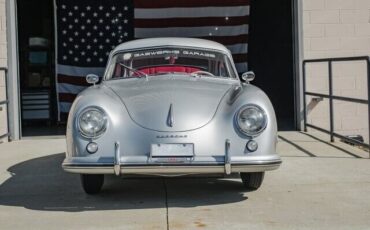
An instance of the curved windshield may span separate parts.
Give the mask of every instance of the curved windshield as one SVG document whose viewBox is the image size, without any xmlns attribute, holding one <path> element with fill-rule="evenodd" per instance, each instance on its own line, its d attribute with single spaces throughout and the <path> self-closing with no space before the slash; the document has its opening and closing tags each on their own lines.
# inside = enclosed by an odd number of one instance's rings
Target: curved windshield
<svg viewBox="0 0 370 230">
<path fill-rule="evenodd" d="M 192 76 L 226 78 L 236 78 L 236 76 L 229 59 L 226 55 L 220 52 L 216 52 L 211 50 L 205 50 L 182 48 L 177 48 L 157 48 L 125 52 L 115 54 L 110 62 L 106 75 L 106 79 L 128 78 L 172 74 L 178 74 Z"/>
</svg>

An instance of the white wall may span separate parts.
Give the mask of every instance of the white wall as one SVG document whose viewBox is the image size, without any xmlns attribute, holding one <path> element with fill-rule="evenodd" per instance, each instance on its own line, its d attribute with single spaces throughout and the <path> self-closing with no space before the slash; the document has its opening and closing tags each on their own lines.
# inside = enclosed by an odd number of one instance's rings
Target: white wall
<svg viewBox="0 0 370 230">
<path fill-rule="evenodd" d="M 6 67 L 7 65 L 7 53 L 6 32 L 6 17 L 5 4 L 5 0 L 0 0 L 0 67 Z M 6 105 L 0 105 L 0 135 L 7 133 L 7 118 Z M 0 101 L 6 100 L 5 78 L 4 72 L 0 70 Z M 0 143 L 7 140 L 7 138 L 2 138 L 4 139 L 0 139 Z"/>
<path fill-rule="evenodd" d="M 370 0 L 303 0 L 303 33 L 304 59 L 309 59 L 331 57 L 341 57 L 370 55 Z M 366 67 L 364 62 L 353 62 L 351 63 L 338 63 L 334 64 L 333 69 L 334 77 L 333 81 L 334 93 L 337 95 L 367 99 L 368 89 L 367 90 Z M 368 140 L 368 113 L 366 105 L 358 105 L 351 103 L 335 101 L 334 107 L 335 115 L 334 121 L 335 125 L 335 130 L 343 134 L 361 134 Z M 316 64 L 308 67 L 307 78 L 307 90 L 322 93 L 328 93 L 328 72 L 325 64 Z M 308 120 L 315 125 L 329 129 L 329 112 L 328 101 L 325 100 L 321 102 L 315 103 L 308 98 L 307 103 L 311 109 L 309 112 Z"/>
</svg>

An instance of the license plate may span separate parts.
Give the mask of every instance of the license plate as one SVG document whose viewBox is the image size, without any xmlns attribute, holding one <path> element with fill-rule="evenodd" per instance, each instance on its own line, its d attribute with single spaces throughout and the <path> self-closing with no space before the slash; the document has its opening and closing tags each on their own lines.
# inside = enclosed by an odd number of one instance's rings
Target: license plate
<svg viewBox="0 0 370 230">
<path fill-rule="evenodd" d="M 151 156 L 154 157 L 165 157 L 169 158 L 180 157 L 186 158 L 187 157 L 193 157 L 194 155 L 194 145 L 192 144 L 152 144 L 151 147 Z"/>
</svg>

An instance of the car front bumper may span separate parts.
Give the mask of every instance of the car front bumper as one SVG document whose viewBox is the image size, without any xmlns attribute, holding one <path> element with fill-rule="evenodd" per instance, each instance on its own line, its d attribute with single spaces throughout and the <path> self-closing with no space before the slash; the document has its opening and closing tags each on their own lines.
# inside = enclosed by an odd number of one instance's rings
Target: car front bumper
<svg viewBox="0 0 370 230">
<path fill-rule="evenodd" d="M 128 175 L 134 174 L 149 175 L 155 175 L 170 176 L 194 174 L 226 174 L 244 172 L 262 172 L 276 169 L 281 165 L 281 160 L 277 160 L 273 161 L 263 161 L 251 163 L 246 163 L 230 164 L 230 167 L 225 164 L 215 164 L 211 163 L 207 164 L 187 164 L 175 165 L 165 164 L 155 165 L 151 164 L 141 165 L 120 165 L 118 169 L 112 164 L 72 164 L 64 162 L 62 166 L 65 171 L 73 173 L 88 174 L 105 174 Z"/>
<path fill-rule="evenodd" d="M 155 175 L 170 176 L 196 174 L 224 174 L 228 175 L 232 173 L 249 172 L 262 172 L 277 169 L 282 162 L 278 154 L 275 153 L 270 155 L 258 157 L 250 157 L 246 155 L 242 156 L 232 156 L 230 153 L 230 140 L 225 140 L 225 154 L 222 156 L 196 156 L 189 158 L 183 158 L 181 162 L 176 161 L 180 158 L 155 158 L 150 155 L 138 157 L 130 156 L 121 156 L 120 146 L 118 142 L 115 143 L 115 148 L 114 157 L 104 159 L 97 157 L 71 157 L 64 160 L 62 166 L 65 171 L 73 173 L 88 174 L 114 174 L 118 176 L 123 175 L 139 174 L 146 175 Z"/>
</svg>

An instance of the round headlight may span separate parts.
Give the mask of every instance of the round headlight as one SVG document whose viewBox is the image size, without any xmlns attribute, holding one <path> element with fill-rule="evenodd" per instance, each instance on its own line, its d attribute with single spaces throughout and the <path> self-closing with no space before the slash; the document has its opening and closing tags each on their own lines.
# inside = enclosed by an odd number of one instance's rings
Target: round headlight
<svg viewBox="0 0 370 230">
<path fill-rule="evenodd" d="M 89 138 L 93 138 L 97 137 L 101 135 L 105 132 L 107 124 L 107 117 L 104 111 L 98 108 L 92 107 L 84 110 L 80 115 L 78 119 L 78 126 L 80 131 L 82 135 Z"/>
<path fill-rule="evenodd" d="M 243 107 L 242 107 L 237 114 L 236 118 L 237 126 L 241 132 L 249 136 L 255 136 L 262 132 L 266 127 L 267 123 L 267 117 L 265 112 L 263 109 L 256 105 L 247 105 Z"/>
</svg>

